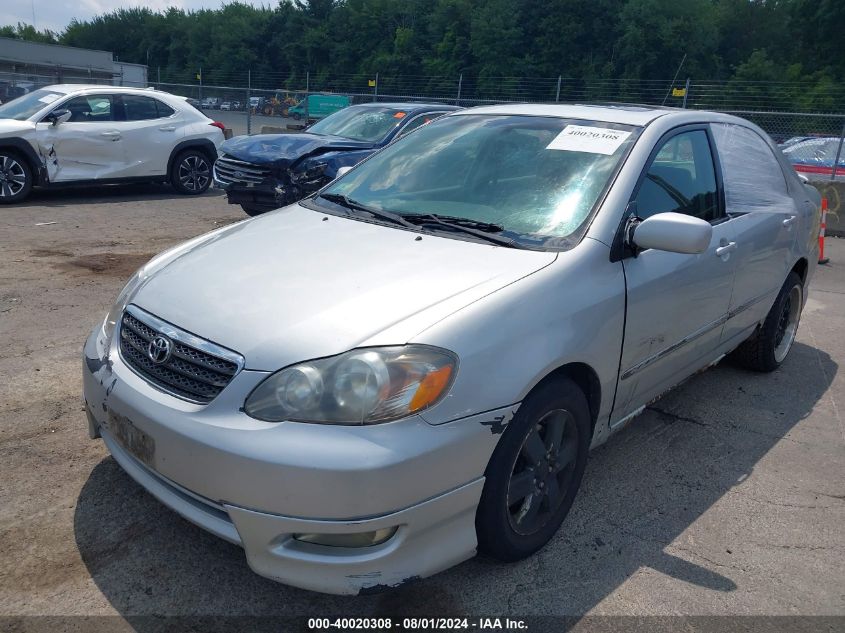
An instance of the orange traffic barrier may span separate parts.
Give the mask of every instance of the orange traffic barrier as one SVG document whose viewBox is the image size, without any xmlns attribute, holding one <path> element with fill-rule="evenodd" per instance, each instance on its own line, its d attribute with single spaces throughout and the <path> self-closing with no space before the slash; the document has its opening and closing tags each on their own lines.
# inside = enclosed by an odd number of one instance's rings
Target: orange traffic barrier
<svg viewBox="0 0 845 633">
<path fill-rule="evenodd" d="M 821 220 L 819 238 L 819 257 L 818 264 L 826 264 L 829 262 L 829 258 L 824 257 L 824 244 L 826 225 L 826 220 L 828 208 L 828 203 L 827 198 L 822 198 L 821 213 Z"/>
</svg>

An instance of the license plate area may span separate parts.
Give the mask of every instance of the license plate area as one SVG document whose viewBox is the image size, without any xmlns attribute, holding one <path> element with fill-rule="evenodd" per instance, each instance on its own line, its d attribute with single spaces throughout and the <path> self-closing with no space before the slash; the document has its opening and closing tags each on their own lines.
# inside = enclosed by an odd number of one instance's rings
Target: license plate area
<svg viewBox="0 0 845 633">
<path fill-rule="evenodd" d="M 153 438 L 139 428 L 128 418 L 109 410 L 105 426 L 117 443 L 134 457 L 152 469 L 155 450 L 155 442 Z"/>
</svg>

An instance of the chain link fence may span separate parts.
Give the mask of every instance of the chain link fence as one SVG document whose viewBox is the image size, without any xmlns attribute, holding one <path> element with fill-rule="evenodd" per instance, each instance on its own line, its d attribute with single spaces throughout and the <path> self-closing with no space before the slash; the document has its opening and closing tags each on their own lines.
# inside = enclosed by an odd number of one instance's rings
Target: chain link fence
<svg viewBox="0 0 845 633">
<path fill-rule="evenodd" d="M 117 73 L 112 79 L 58 70 L 54 73 L 33 74 L 0 72 L 0 102 L 53 83 L 86 83 L 150 87 L 189 98 L 193 104 L 213 117 L 226 118 L 226 123 L 238 134 L 259 132 L 262 128 L 299 128 L 317 115 L 309 111 L 310 95 L 344 96 L 346 105 L 368 102 L 427 102 L 446 103 L 465 107 L 510 102 L 553 103 L 557 102 L 622 103 L 718 110 L 751 120 L 767 132 L 782 147 L 797 169 L 813 180 L 845 180 L 845 85 L 826 86 L 822 91 L 815 84 L 800 82 L 764 82 L 742 81 L 589 79 L 560 77 L 550 78 L 388 75 L 373 74 L 326 75 L 307 72 L 291 75 L 246 72 L 229 74 L 208 70 L 174 72 L 149 69 L 149 85 L 137 85 Z"/>
</svg>

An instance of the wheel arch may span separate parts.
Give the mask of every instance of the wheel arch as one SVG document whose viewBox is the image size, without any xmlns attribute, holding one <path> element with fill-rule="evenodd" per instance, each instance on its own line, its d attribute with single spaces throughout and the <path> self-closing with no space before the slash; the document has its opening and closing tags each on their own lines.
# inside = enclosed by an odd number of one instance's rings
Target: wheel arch
<svg viewBox="0 0 845 633">
<path fill-rule="evenodd" d="M 21 155 L 26 161 L 33 175 L 34 180 L 33 184 L 40 184 L 46 181 L 46 174 L 43 162 L 41 161 L 32 145 L 23 138 L 12 137 L 0 139 L 0 151 L 5 150 L 11 150 Z"/>
<path fill-rule="evenodd" d="M 587 400 L 591 418 L 591 428 L 595 429 L 601 405 L 601 385 L 597 372 L 589 365 L 582 362 L 569 362 L 553 370 L 536 383 L 529 393 L 550 381 L 560 378 L 567 378 L 576 384 L 583 392 Z"/>
<path fill-rule="evenodd" d="M 802 284 L 806 286 L 807 280 L 807 275 L 809 267 L 808 260 L 801 256 L 792 268 L 790 272 L 796 272 L 802 280 Z"/>
<path fill-rule="evenodd" d="M 213 142 L 208 139 L 201 138 L 199 139 L 191 139 L 182 141 L 175 146 L 171 152 L 168 160 L 166 173 L 170 174 L 175 160 L 178 155 L 183 152 L 190 149 L 195 149 L 203 152 L 213 164 L 217 157 L 217 149 Z"/>
</svg>

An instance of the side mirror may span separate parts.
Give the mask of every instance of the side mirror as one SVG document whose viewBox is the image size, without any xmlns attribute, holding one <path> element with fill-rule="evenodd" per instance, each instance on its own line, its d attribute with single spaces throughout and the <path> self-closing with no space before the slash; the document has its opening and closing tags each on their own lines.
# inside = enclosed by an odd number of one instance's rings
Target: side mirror
<svg viewBox="0 0 845 633">
<path fill-rule="evenodd" d="M 46 115 L 45 120 L 49 122 L 55 126 L 61 123 L 67 122 L 72 116 L 72 112 L 67 109 L 58 109 L 53 111 Z"/>
<path fill-rule="evenodd" d="M 712 233 L 712 226 L 704 220 L 687 215 L 671 212 L 667 212 L 654 215 L 637 224 L 633 229 L 630 241 L 640 249 L 652 249 L 685 254 L 699 254 L 706 251 L 711 241 Z"/>
<path fill-rule="evenodd" d="M 337 171 L 336 179 L 341 177 L 350 171 L 351 171 L 352 167 L 350 166 L 341 166 Z"/>
</svg>

